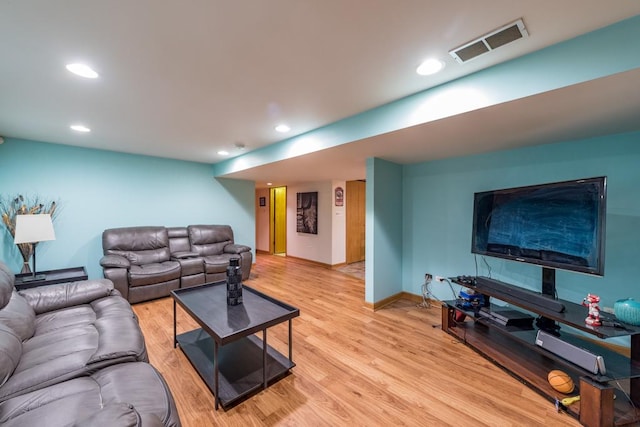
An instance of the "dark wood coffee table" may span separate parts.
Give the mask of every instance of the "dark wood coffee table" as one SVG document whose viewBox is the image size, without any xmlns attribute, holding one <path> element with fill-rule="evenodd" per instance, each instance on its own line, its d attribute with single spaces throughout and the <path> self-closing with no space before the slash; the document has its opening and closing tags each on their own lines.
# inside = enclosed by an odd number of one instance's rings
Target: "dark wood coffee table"
<svg viewBox="0 0 640 427">
<path fill-rule="evenodd" d="M 267 387 L 288 374 L 295 365 L 292 359 L 292 319 L 299 316 L 299 310 L 247 286 L 243 286 L 243 304 L 228 307 L 226 300 L 226 283 L 220 282 L 176 290 L 171 292 L 174 302 L 174 348 L 179 344 L 182 350 L 215 397 L 215 410 L 220 404 L 225 410 L 252 394 Z M 289 353 L 287 358 L 267 344 L 267 328 L 285 322 L 289 321 Z M 176 328 L 176 305 L 178 304 L 202 327 L 191 331 L 177 335 Z M 262 339 L 254 335 L 262 330 Z"/>
</svg>

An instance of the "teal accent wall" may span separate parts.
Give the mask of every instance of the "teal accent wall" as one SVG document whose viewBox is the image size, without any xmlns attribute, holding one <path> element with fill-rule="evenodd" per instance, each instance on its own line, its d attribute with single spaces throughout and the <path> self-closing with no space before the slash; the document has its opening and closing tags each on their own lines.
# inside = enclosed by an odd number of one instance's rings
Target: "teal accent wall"
<svg viewBox="0 0 640 427">
<path fill-rule="evenodd" d="M 607 175 L 607 198 L 605 277 L 597 277 L 557 270 L 556 281 L 558 297 L 579 303 L 589 293 L 596 293 L 602 298 L 601 307 L 611 307 L 617 299 L 632 297 L 640 300 L 640 288 L 636 279 L 640 274 L 640 133 L 629 133 L 491 153 L 429 162 L 404 167 L 403 207 L 404 217 L 403 249 L 405 273 L 403 287 L 405 291 L 420 295 L 425 272 L 446 277 L 468 274 L 478 274 L 488 276 L 488 263 L 493 278 L 541 291 L 541 267 L 489 257 L 475 257 L 471 252 L 473 197 L 474 192 L 496 189 Z M 451 291 L 447 285 L 434 282 L 431 287 L 435 295 L 441 299 L 452 299 Z"/>
<path fill-rule="evenodd" d="M 402 166 L 391 162 L 376 158 L 369 158 L 366 165 L 367 173 L 366 198 L 365 297 L 365 301 L 373 303 L 402 292 L 402 208 Z"/>
<path fill-rule="evenodd" d="M 56 240 L 39 244 L 37 251 L 38 271 L 86 265 L 90 278 L 103 277 L 98 261 L 102 255 L 101 233 L 106 228 L 146 225 L 181 226 L 192 224 L 228 224 L 233 226 L 235 241 L 255 248 L 254 182 L 214 178 L 211 173 L 211 166 L 206 164 L 127 154 L 15 139 L 8 139 L 0 147 L 0 194 L 4 196 L 17 194 L 37 195 L 44 199 L 56 199 L 60 201 L 60 212 L 55 224 Z M 3 226 L 0 232 L 0 258 L 15 271 L 20 271 L 21 258 L 8 232 Z"/>
</svg>

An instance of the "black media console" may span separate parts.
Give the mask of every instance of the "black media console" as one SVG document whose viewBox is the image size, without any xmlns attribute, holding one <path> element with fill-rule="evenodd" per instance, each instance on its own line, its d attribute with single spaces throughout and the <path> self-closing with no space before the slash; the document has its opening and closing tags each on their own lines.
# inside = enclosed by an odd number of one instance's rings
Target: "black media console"
<svg viewBox="0 0 640 427">
<path fill-rule="evenodd" d="M 636 411 L 634 406 L 640 408 L 640 328 L 620 322 L 610 313 L 601 313 L 601 318 L 607 326 L 594 327 L 584 323 L 589 310 L 580 304 L 558 299 L 485 277 L 460 276 L 451 280 L 485 295 L 485 306 L 468 309 L 461 308 L 458 301 L 444 301 L 442 307 L 442 329 L 459 339 L 482 355 L 503 368 L 552 401 L 566 397 L 555 391 L 546 380 L 549 370 L 559 369 L 568 373 L 573 379 L 577 387 L 573 394 L 579 393 L 582 400 L 566 408 L 567 412 L 580 420 L 583 425 L 590 426 L 620 425 L 640 422 L 640 411 Z M 552 333 L 569 344 L 600 356 L 606 361 L 606 374 L 595 374 L 536 344 L 537 331 L 544 328 L 541 323 L 501 321 L 499 313 L 507 308 L 491 303 L 491 299 L 500 300 L 548 320 L 558 326 Z M 630 355 L 621 354 L 602 344 L 597 338 L 603 339 L 630 335 Z M 569 330 L 563 330 L 563 324 L 585 332 L 595 338 L 587 338 Z M 473 321 L 456 321 L 459 310 Z"/>
<path fill-rule="evenodd" d="M 523 288 L 515 286 L 493 279 L 479 276 L 475 278 L 475 288 L 478 292 L 483 293 L 490 292 L 496 298 L 516 304 L 519 302 L 526 305 L 535 305 L 543 309 L 561 313 L 565 311 L 565 307 L 563 303 L 558 300 L 546 295 Z"/>
</svg>

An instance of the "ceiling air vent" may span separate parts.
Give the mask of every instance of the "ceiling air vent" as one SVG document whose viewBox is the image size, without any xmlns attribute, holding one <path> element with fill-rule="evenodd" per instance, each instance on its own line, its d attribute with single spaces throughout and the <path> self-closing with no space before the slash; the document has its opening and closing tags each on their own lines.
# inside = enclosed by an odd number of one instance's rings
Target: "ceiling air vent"
<svg viewBox="0 0 640 427">
<path fill-rule="evenodd" d="M 459 63 L 463 63 L 468 61 L 499 47 L 517 40 L 529 36 L 522 19 L 519 19 L 494 31 L 484 35 L 477 39 L 469 42 L 449 52 L 452 57 Z"/>
</svg>

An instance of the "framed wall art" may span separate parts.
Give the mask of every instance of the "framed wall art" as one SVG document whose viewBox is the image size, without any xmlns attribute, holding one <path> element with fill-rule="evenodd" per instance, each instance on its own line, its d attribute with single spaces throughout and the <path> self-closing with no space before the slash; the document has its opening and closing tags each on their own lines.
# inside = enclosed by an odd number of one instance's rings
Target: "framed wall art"
<svg viewBox="0 0 640 427">
<path fill-rule="evenodd" d="M 297 227 L 296 231 L 301 233 L 316 234 L 318 233 L 317 225 L 318 215 L 317 208 L 318 210 L 318 192 L 307 192 L 303 193 L 297 193 Z"/>
<path fill-rule="evenodd" d="M 335 206 L 343 206 L 344 204 L 344 189 L 341 187 L 336 187 L 335 190 Z"/>
</svg>

